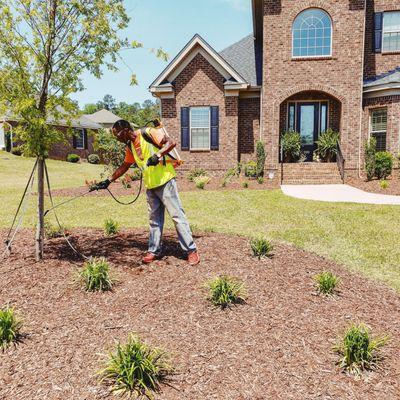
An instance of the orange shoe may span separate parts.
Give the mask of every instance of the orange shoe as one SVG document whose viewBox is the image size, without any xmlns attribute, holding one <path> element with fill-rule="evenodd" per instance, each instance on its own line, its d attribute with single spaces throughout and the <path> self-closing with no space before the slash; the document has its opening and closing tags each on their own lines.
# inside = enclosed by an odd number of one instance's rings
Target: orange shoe
<svg viewBox="0 0 400 400">
<path fill-rule="evenodd" d="M 157 256 L 154 254 L 150 252 L 147 252 L 142 259 L 142 263 L 146 264 L 150 264 L 151 263 L 157 259 Z"/>
<path fill-rule="evenodd" d="M 200 262 L 200 257 L 198 252 L 197 250 L 188 254 L 188 261 L 189 265 L 193 266 L 199 264 Z"/>
</svg>

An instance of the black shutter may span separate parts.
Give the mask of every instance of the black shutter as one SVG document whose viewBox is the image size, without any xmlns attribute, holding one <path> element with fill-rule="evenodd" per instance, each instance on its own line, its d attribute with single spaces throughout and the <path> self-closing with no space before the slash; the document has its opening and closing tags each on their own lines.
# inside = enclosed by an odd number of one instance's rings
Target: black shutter
<svg viewBox="0 0 400 400">
<path fill-rule="evenodd" d="M 87 129 L 83 129 L 83 145 L 84 149 L 88 149 L 88 140 Z"/>
<path fill-rule="evenodd" d="M 190 114 L 190 108 L 188 107 L 181 107 L 181 150 L 189 150 L 190 146 L 189 128 L 190 122 L 190 117 L 189 112 Z"/>
<path fill-rule="evenodd" d="M 219 150 L 219 107 L 217 106 L 211 106 L 210 108 L 211 116 L 210 121 L 211 121 L 210 125 L 211 133 L 211 150 Z"/>
<path fill-rule="evenodd" d="M 382 51 L 382 35 L 383 19 L 383 15 L 382 11 L 374 14 L 374 45 L 373 51 L 376 53 L 381 53 Z"/>
<path fill-rule="evenodd" d="M 77 145 L 76 138 L 77 140 L 76 136 L 76 132 L 77 133 L 75 129 L 74 129 L 72 133 L 72 144 L 74 149 L 76 149 Z"/>
</svg>

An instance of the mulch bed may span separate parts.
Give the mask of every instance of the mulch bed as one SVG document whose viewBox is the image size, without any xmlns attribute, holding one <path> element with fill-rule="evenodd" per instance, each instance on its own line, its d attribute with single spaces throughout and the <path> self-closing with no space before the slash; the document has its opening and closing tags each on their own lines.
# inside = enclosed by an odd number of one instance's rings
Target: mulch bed
<svg viewBox="0 0 400 400">
<path fill-rule="evenodd" d="M 0 354 L 0 398 L 9 400 L 60 399 L 111 399 L 107 388 L 98 383 L 95 373 L 102 366 L 100 354 L 113 347 L 114 340 L 124 341 L 130 332 L 137 332 L 150 344 L 163 347 L 170 352 L 179 374 L 174 377 L 173 388 L 164 387 L 159 399 L 207 399 L 228 400 L 295 399 L 399 399 L 400 388 L 400 297 L 390 288 L 352 273 L 328 260 L 287 245 L 277 244 L 273 258 L 259 261 L 250 255 L 247 238 L 217 234 L 197 235 L 196 239 L 202 256 L 201 265 L 188 268 L 172 232 L 165 234 L 166 257 L 150 266 L 141 266 L 140 258 L 147 245 L 147 232 L 143 230 L 125 230 L 115 237 L 105 238 L 100 230 L 73 230 L 71 238 L 86 255 L 106 256 L 116 269 L 120 282 L 111 293 L 85 293 L 71 284 L 72 273 L 81 263 L 61 239 L 49 240 L 46 245 L 46 260 L 36 265 L 32 256 L 33 233 L 25 229 L 19 236 L 10 258 L 1 263 L 0 304 L 11 303 L 20 313 L 24 321 L 22 342 Z M 368 323 L 375 334 L 388 333 L 392 339 L 383 350 L 384 359 L 379 370 L 365 373 L 360 380 L 343 373 L 335 364 L 339 357 L 331 350 L 339 335 L 352 321 Z M 241 278 L 249 289 L 247 302 L 224 311 L 209 305 L 201 286 L 205 280 L 219 274 L 228 274 Z M 317 295 L 312 277 L 323 269 L 329 269 L 341 276 L 342 284 L 338 294 L 330 299 Z"/>
<path fill-rule="evenodd" d="M 381 188 L 380 184 L 380 180 L 375 179 L 370 181 L 363 180 L 358 178 L 352 178 L 346 179 L 346 183 L 350 185 L 358 188 L 368 192 L 383 194 L 394 195 L 400 195 L 400 180 L 398 176 L 398 171 L 396 171 L 396 176 L 387 179 L 388 184 L 389 182 L 389 187 L 385 189 Z"/>
<path fill-rule="evenodd" d="M 255 179 L 235 178 L 224 187 L 222 187 L 222 178 L 218 177 L 211 177 L 210 182 L 206 185 L 204 189 L 197 189 L 194 183 L 185 178 L 178 178 L 177 181 L 179 191 L 210 191 L 241 190 L 262 190 L 279 188 L 276 182 L 273 182 L 265 178 L 264 183 L 260 184 Z M 120 182 L 116 182 L 110 185 L 110 190 L 117 196 L 135 195 L 139 186 L 139 182 L 135 181 L 130 184 L 131 188 L 125 188 Z M 84 186 L 78 187 L 53 190 L 52 193 L 55 196 L 76 196 L 88 190 L 88 186 Z M 88 196 L 109 196 L 108 192 L 104 190 L 89 193 Z M 244 182 L 248 182 L 248 188 L 243 187 Z"/>
</svg>

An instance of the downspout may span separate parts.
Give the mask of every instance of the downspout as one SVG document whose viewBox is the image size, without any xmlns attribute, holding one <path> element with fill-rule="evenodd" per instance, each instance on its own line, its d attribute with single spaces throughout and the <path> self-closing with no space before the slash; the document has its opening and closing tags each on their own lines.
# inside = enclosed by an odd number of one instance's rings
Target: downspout
<svg viewBox="0 0 400 400">
<path fill-rule="evenodd" d="M 362 132 L 363 128 L 362 124 L 363 118 L 363 92 L 364 94 L 363 85 L 364 80 L 365 58 L 365 46 L 366 38 L 365 40 L 366 32 L 366 24 L 367 4 L 367 0 L 364 0 L 364 17 L 363 38 L 362 61 L 361 87 L 360 105 L 359 136 L 359 143 L 358 166 L 358 177 L 361 178 L 361 162 L 362 140 Z"/>
</svg>

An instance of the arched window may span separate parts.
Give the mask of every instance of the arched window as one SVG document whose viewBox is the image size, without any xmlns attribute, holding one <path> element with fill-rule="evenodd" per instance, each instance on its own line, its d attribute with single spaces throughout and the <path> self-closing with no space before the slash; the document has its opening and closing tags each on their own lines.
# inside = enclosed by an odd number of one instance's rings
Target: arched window
<svg viewBox="0 0 400 400">
<path fill-rule="evenodd" d="M 330 17 L 324 10 L 313 8 L 305 10 L 298 15 L 294 21 L 292 33 L 293 37 L 292 46 L 292 57 L 305 57 L 330 56 L 332 47 L 332 22 Z"/>
</svg>

